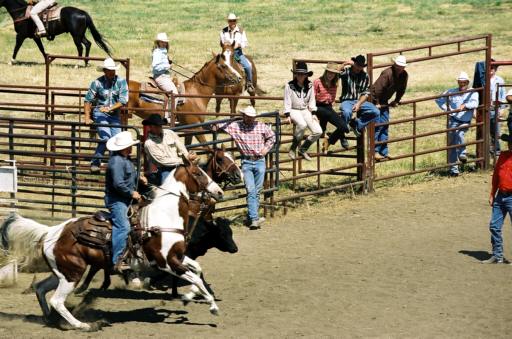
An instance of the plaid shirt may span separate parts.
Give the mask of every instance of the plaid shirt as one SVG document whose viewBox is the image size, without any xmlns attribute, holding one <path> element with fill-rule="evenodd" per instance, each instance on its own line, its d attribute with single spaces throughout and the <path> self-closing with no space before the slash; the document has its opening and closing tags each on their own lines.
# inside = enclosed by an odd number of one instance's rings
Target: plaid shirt
<svg viewBox="0 0 512 339">
<path fill-rule="evenodd" d="M 342 86 L 342 93 L 339 101 L 350 100 L 358 100 L 361 96 L 369 94 L 369 78 L 368 74 L 364 71 L 357 73 L 353 73 L 351 67 L 349 66 L 340 72 L 340 78 Z"/>
<path fill-rule="evenodd" d="M 321 80 L 322 79 L 318 79 L 314 80 L 314 89 L 316 97 L 316 101 L 317 105 L 320 104 L 326 104 L 330 105 L 334 102 L 336 97 L 337 85 L 330 87 L 325 87 Z"/>
<path fill-rule="evenodd" d="M 92 82 L 85 97 L 85 102 L 93 103 L 98 106 L 104 106 L 109 107 L 119 102 L 124 105 L 127 104 L 129 96 L 128 86 L 126 80 L 117 76 L 112 81 L 107 79 L 105 76 L 102 76 Z"/>
<path fill-rule="evenodd" d="M 228 133 L 234 140 L 242 155 L 247 156 L 262 156 L 272 148 L 276 140 L 275 134 L 269 126 L 261 122 L 256 121 L 253 125 L 248 125 L 239 120 L 219 125 L 219 129 L 221 129 Z"/>
</svg>

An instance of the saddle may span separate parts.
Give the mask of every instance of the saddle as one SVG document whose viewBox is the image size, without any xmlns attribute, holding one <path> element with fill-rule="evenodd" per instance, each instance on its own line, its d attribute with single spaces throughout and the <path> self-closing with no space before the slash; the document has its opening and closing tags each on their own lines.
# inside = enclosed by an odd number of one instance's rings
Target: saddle
<svg viewBox="0 0 512 339">
<path fill-rule="evenodd" d="M 167 104 L 168 98 L 165 94 L 151 93 L 141 93 L 141 98 L 145 101 L 164 105 Z M 160 90 L 154 78 L 151 75 L 146 82 L 141 82 L 140 89 L 142 92 L 147 91 L 156 91 Z M 178 90 L 178 94 L 185 94 L 185 88 L 182 83 L 181 84 L 176 76 L 172 80 Z M 185 98 L 177 98 L 177 106 L 183 105 L 185 101 Z"/>
<path fill-rule="evenodd" d="M 58 5 L 59 4 L 55 3 L 54 4 L 42 11 L 39 15 L 39 16 L 46 28 L 48 27 L 48 22 L 54 21 L 56 20 L 60 20 L 61 9 L 63 8 L 62 6 L 58 6 Z M 14 23 L 15 23 L 29 19 L 30 19 L 30 13 L 33 7 L 32 5 L 28 5 L 25 11 L 25 12 L 24 16 L 15 20 Z"/>
<path fill-rule="evenodd" d="M 92 216 L 83 217 L 77 220 L 77 232 L 75 236 L 78 242 L 83 245 L 88 247 L 100 249 L 108 249 L 110 253 L 112 232 L 112 225 L 110 221 L 110 214 L 103 211 L 98 211 Z"/>
</svg>

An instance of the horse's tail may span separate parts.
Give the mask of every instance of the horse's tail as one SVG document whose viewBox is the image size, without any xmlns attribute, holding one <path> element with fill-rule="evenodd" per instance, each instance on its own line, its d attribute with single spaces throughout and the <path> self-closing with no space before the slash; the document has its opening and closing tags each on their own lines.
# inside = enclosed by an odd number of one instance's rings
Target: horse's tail
<svg viewBox="0 0 512 339">
<path fill-rule="evenodd" d="M 108 42 L 99 32 L 96 28 L 94 24 L 92 19 L 88 13 L 85 13 L 86 17 L 87 26 L 89 29 L 97 45 L 110 56 L 111 56 L 112 53 L 109 47 Z"/>
<path fill-rule="evenodd" d="M 267 95 L 267 92 L 263 90 L 257 85 L 256 84 L 255 89 L 256 95 L 261 96 L 265 95 L 266 93 Z"/>
<path fill-rule="evenodd" d="M 39 258 L 43 255 L 40 246 L 42 238 L 48 233 L 50 227 L 36 222 L 30 219 L 23 218 L 15 213 L 11 213 L 0 226 L 1 242 L 3 249 L 8 251 L 9 255 L 20 258 L 24 258 L 24 263 L 29 263 L 34 259 Z"/>
</svg>

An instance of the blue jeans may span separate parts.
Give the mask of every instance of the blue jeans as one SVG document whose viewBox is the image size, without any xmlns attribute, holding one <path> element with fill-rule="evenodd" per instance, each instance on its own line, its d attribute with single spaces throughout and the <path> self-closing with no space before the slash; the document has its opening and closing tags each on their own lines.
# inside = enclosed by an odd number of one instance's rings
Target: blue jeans
<svg viewBox="0 0 512 339">
<path fill-rule="evenodd" d="M 259 195 L 263 187 L 265 172 L 266 168 L 265 159 L 263 158 L 258 160 L 242 160 L 242 170 L 244 177 L 245 185 L 247 193 L 248 216 L 248 220 L 252 221 L 257 220 L 259 219 L 258 209 L 259 211 Z"/>
<path fill-rule="evenodd" d="M 235 50 L 235 56 L 245 70 L 246 76 L 247 81 L 252 83 L 253 78 L 252 73 L 252 66 L 250 62 L 247 58 L 243 53 L 241 48 L 239 48 Z"/>
<path fill-rule="evenodd" d="M 494 151 L 499 153 L 500 151 L 500 141 L 499 143 L 500 137 L 500 126 L 499 119 L 495 119 L 497 118 L 495 116 L 491 116 L 490 121 L 490 126 L 491 142 L 491 146 L 495 147 Z M 509 123 L 508 120 L 507 123 Z"/>
<path fill-rule="evenodd" d="M 502 193 L 498 191 L 493 203 L 492 210 L 492 214 L 489 227 L 491 235 L 492 253 L 497 258 L 503 258 L 503 248 L 502 227 L 507 213 L 512 216 L 512 194 L 508 194 Z"/>
<path fill-rule="evenodd" d="M 118 127 L 105 127 L 100 124 L 111 124 L 120 125 L 120 119 L 118 114 L 114 115 L 110 115 L 101 112 L 96 108 L 93 113 L 93 117 L 94 123 L 99 124 L 96 127 L 98 135 L 101 141 L 99 142 L 95 151 L 93 160 L 91 161 L 91 165 L 99 166 L 101 163 L 101 158 L 102 158 L 106 148 L 106 141 L 111 137 L 121 132 L 121 129 Z"/>
<path fill-rule="evenodd" d="M 384 126 L 379 126 L 375 128 L 375 142 L 388 141 L 388 135 L 389 125 L 382 125 Z M 380 109 L 380 115 L 376 122 L 379 123 L 389 123 L 389 107 L 384 107 Z M 383 144 L 375 145 L 375 152 L 383 156 L 388 156 L 388 147 L 387 143 Z"/>
<path fill-rule="evenodd" d="M 448 145 L 453 145 L 462 144 L 465 142 L 464 139 L 465 134 L 469 128 L 461 128 L 456 130 L 448 132 Z M 466 146 L 457 147 L 448 149 L 448 157 L 449 163 L 456 163 L 461 155 L 466 155 Z M 454 128 L 459 127 L 463 125 L 467 125 L 471 122 L 462 122 L 450 119 L 448 124 L 448 128 Z M 450 173 L 456 174 L 459 173 L 459 166 L 456 164 L 450 167 Z"/>
<path fill-rule="evenodd" d="M 105 198 L 106 206 L 110 211 L 112 223 L 112 262 L 114 265 L 117 263 L 118 257 L 122 255 L 126 247 L 128 237 L 130 230 L 130 225 L 129 220 L 127 215 L 128 209 L 128 204 L 124 202 L 120 201 L 109 202 L 107 197 Z"/>
<path fill-rule="evenodd" d="M 357 130 L 361 131 L 370 123 L 378 118 L 380 114 L 379 110 L 376 106 L 369 102 L 364 102 L 357 113 L 357 118 L 355 119 L 357 126 Z M 352 115 L 352 110 L 353 106 L 357 103 L 357 100 L 346 100 L 341 102 L 340 109 L 347 124 L 350 120 Z"/>
</svg>

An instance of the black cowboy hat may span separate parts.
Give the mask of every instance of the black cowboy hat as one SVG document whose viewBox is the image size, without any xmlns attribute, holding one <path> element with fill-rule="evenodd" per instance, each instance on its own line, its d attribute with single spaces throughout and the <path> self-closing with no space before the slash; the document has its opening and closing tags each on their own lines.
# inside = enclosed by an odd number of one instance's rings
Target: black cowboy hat
<svg viewBox="0 0 512 339">
<path fill-rule="evenodd" d="M 502 134 L 500 138 L 503 141 L 508 142 L 512 142 L 512 140 L 511 136 L 510 136 L 507 134 Z"/>
<path fill-rule="evenodd" d="M 295 74 L 305 74 L 309 77 L 311 77 L 313 75 L 313 71 L 308 71 L 308 68 L 306 63 L 302 61 L 298 61 L 295 65 L 295 70 L 290 70 Z"/>
<path fill-rule="evenodd" d="M 365 57 L 362 55 L 357 55 L 356 57 L 352 57 L 351 60 L 356 64 L 361 67 L 365 67 L 367 66 Z"/>
<path fill-rule="evenodd" d="M 148 118 L 142 121 L 142 125 L 146 126 L 150 125 L 154 125 L 159 126 L 168 124 L 168 122 L 166 118 L 162 118 L 160 115 L 155 113 L 156 114 L 151 114 Z"/>
</svg>

